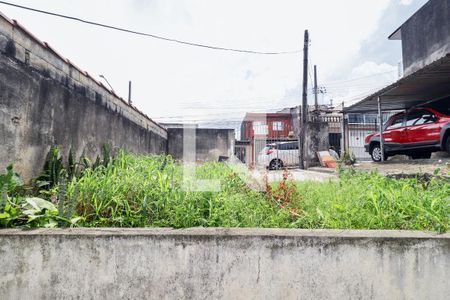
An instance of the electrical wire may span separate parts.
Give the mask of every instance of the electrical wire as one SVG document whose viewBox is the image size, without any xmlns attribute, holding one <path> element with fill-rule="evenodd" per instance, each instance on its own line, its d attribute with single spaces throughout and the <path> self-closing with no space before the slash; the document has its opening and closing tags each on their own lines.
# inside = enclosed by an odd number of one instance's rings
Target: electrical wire
<svg viewBox="0 0 450 300">
<path fill-rule="evenodd" d="M 197 112 L 189 113 L 189 109 L 196 110 L 204 102 L 196 101 L 197 105 L 192 106 L 191 108 L 185 107 L 184 109 L 187 113 L 183 115 L 175 115 L 154 117 L 154 119 L 172 122 L 195 121 L 199 122 L 220 123 L 226 124 L 241 123 L 246 112 L 259 113 L 268 113 L 282 110 L 284 108 L 295 106 L 294 102 L 290 106 L 288 102 L 283 108 L 276 109 L 268 108 L 263 108 L 260 106 L 256 106 L 256 103 L 245 103 L 248 105 L 238 107 L 234 104 L 230 104 L 230 106 L 222 107 L 217 106 L 215 107 L 203 107 L 200 109 L 206 111 L 206 113 L 201 113 Z M 355 100 L 359 100 L 379 89 L 382 85 L 372 85 L 362 88 L 352 88 L 352 94 L 342 97 L 334 98 L 339 102 L 340 98 L 347 104 L 353 103 Z"/>
<path fill-rule="evenodd" d="M 4 1 L 0 1 L 0 3 L 5 5 L 30 11 L 53 16 L 83 23 L 96 26 L 119 31 L 129 33 L 161 40 L 176 43 L 197 47 L 205 48 L 215 50 L 227 51 L 252 54 L 271 55 L 296 54 L 301 52 L 301 50 L 287 51 L 272 52 L 268 52 L 249 50 L 242 49 L 228 48 L 217 46 L 209 45 L 186 41 L 181 40 L 173 38 L 169 38 L 157 35 L 133 30 L 105 24 L 95 22 L 71 16 L 48 11 L 41 10 Z"/>
<path fill-rule="evenodd" d="M 353 78 L 345 80 L 341 80 L 325 82 L 323 85 L 327 85 L 325 86 L 340 84 L 346 82 L 358 81 L 359 80 L 369 78 L 383 75 L 391 73 L 398 72 L 395 70 L 391 70 L 393 71 L 389 71 L 378 73 L 373 74 L 365 76 Z"/>
<path fill-rule="evenodd" d="M 295 54 L 303 51 L 301 50 L 274 52 L 267 52 L 221 47 L 185 41 L 172 38 L 169 38 L 153 34 L 136 31 L 115 26 L 95 22 L 71 16 L 48 11 L 41 10 L 4 1 L 0 1 L 1 4 L 38 13 L 66 19 L 91 25 L 133 34 L 152 38 L 170 42 L 182 44 L 190 46 L 205 48 L 216 50 L 255 54 L 270 55 L 291 54 Z M 328 87 L 333 90 L 351 89 L 353 87 L 366 88 L 371 90 L 372 86 L 361 84 L 357 85 L 343 86 L 342 83 L 355 81 L 376 76 L 379 76 L 384 74 L 396 72 L 395 70 L 379 73 L 357 78 L 347 79 L 349 80 L 332 81 L 324 84 Z M 308 72 L 309 78 L 312 83 L 311 66 L 311 58 L 309 54 Z M 369 91 L 366 91 L 347 100 L 353 100 L 367 93 Z M 171 118 L 183 118 L 183 116 L 178 116 L 174 117 L 159 117 L 162 119 Z M 332 88 L 333 85 L 341 85 L 339 88 Z M 208 109 L 214 109 L 213 107 Z"/>
</svg>

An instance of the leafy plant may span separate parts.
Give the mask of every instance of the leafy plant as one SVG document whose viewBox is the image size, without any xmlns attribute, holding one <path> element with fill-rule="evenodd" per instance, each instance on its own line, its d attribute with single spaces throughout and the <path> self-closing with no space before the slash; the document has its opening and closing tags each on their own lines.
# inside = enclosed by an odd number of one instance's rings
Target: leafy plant
<svg viewBox="0 0 450 300">
<path fill-rule="evenodd" d="M 23 182 L 18 175 L 13 170 L 12 166 L 9 166 L 4 174 L 0 174 L 0 188 L 2 192 L 0 196 L 0 227 L 25 227 L 29 228 L 42 227 L 49 227 L 64 226 L 67 224 L 73 225 L 77 220 L 70 219 L 70 214 L 58 215 L 58 210 L 53 203 L 44 199 L 37 197 L 24 197 L 16 191 L 23 186 Z"/>
<path fill-rule="evenodd" d="M 356 157 L 353 152 L 348 151 L 344 151 L 342 154 L 341 158 L 339 162 L 340 164 L 349 165 L 354 165 L 356 162 Z"/>
<path fill-rule="evenodd" d="M 76 176 L 78 175 L 78 163 L 76 163 L 75 159 L 75 155 L 73 151 L 73 147 L 71 147 L 69 151 L 68 159 L 67 172 L 67 176 L 69 180 L 70 180 Z"/>
<path fill-rule="evenodd" d="M 60 180 L 63 169 L 64 171 L 63 160 L 61 156 L 59 148 L 55 146 L 51 146 L 46 158 L 42 174 L 37 178 L 36 182 L 38 187 L 50 189 L 58 184 Z"/>
<path fill-rule="evenodd" d="M 76 188 L 72 194 L 68 194 L 66 188 L 67 183 L 64 178 L 59 185 L 56 198 L 57 200 L 58 206 L 59 226 L 64 227 L 68 225 L 68 224 L 73 225 L 81 219 L 81 217 L 74 217 L 75 208 L 78 194 L 78 190 Z"/>
<path fill-rule="evenodd" d="M 25 198 L 25 201 L 21 205 L 21 211 L 22 215 L 18 219 L 25 221 L 24 217 L 27 221 L 22 223 L 27 227 L 43 227 L 50 228 L 55 227 L 59 224 L 57 223 L 58 217 L 58 211 L 54 204 L 41 198 L 34 197 L 32 198 Z"/>
<path fill-rule="evenodd" d="M 17 217 L 17 211 L 15 207 L 15 200 L 14 193 L 17 188 L 23 186 L 23 182 L 17 173 L 13 172 L 13 166 L 11 165 L 6 168 L 6 173 L 0 174 L 0 227 L 6 226 L 13 220 Z"/>
<path fill-rule="evenodd" d="M 13 167 L 14 166 L 10 165 L 6 168 L 6 172 L 4 174 L 0 174 L 0 199 L 4 199 L 7 197 L 7 193 L 10 192 L 14 191 L 17 187 L 23 186 L 23 182 L 18 174 L 13 171 Z"/>
<path fill-rule="evenodd" d="M 103 166 L 105 167 L 109 166 L 108 165 L 111 161 L 111 157 L 110 146 L 108 144 L 104 144 L 102 147 L 103 161 Z"/>
</svg>

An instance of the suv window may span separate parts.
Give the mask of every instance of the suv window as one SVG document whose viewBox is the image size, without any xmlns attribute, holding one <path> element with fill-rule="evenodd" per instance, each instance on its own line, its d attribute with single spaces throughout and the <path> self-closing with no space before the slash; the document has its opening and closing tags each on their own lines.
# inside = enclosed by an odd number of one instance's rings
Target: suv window
<svg viewBox="0 0 450 300">
<path fill-rule="evenodd" d="M 385 129 L 388 130 L 396 128 L 402 127 L 403 125 L 404 116 L 402 115 L 396 117 L 395 118 L 391 124 L 392 125 L 390 125 Z"/>
<path fill-rule="evenodd" d="M 434 114 L 430 113 L 427 113 L 421 116 L 421 117 L 416 124 L 416 125 L 432 123 L 436 122 L 437 118 Z"/>
<path fill-rule="evenodd" d="M 406 126 L 411 126 L 416 125 L 416 124 L 421 117 L 422 116 L 422 112 L 420 111 L 415 111 L 407 115 L 406 120 Z"/>
<path fill-rule="evenodd" d="M 421 116 L 421 117 L 416 124 L 416 125 L 432 123 L 436 122 L 438 119 L 432 112 L 425 110 L 424 110 L 422 115 Z"/>
<path fill-rule="evenodd" d="M 423 124 L 432 123 L 436 121 L 436 116 L 430 112 L 426 110 L 417 110 L 407 115 L 406 126 L 422 125 Z"/>
</svg>

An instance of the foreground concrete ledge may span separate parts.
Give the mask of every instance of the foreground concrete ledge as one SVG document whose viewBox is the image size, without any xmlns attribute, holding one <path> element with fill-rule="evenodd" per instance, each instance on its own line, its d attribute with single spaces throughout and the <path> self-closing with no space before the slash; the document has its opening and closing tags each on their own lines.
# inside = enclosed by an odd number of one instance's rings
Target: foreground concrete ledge
<svg viewBox="0 0 450 300">
<path fill-rule="evenodd" d="M 194 228 L 181 229 L 165 228 L 78 228 L 56 229 L 4 229 L 0 230 L 0 236 L 48 236 L 52 235 L 65 236 L 89 236 L 98 237 L 121 236 L 183 236 L 240 237 L 294 237 L 341 238 L 364 239 L 385 239 L 389 238 L 402 239 L 438 239 L 445 240 L 450 242 L 450 233 L 440 234 L 436 232 L 424 231 L 388 230 L 353 230 L 309 229 L 276 229 L 254 228 L 210 228 L 196 227 Z"/>
<path fill-rule="evenodd" d="M 438 299 L 447 300 L 450 293 L 450 235 L 416 231 L 328 230 L 229 228 L 196 228 L 182 229 L 160 228 L 74 228 L 72 229 L 0 230 L 0 299 L 234 299 L 423 299 Z"/>
</svg>

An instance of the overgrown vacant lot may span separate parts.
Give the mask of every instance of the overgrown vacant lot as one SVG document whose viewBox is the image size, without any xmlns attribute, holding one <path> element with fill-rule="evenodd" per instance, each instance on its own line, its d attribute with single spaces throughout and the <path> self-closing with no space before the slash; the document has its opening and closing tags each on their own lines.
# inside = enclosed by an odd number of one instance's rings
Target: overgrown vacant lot
<svg viewBox="0 0 450 300">
<path fill-rule="evenodd" d="M 85 168 L 75 177 L 45 190 L 34 188 L 23 188 L 19 179 L 11 171 L 0 178 L 0 187 L 3 192 L 0 201 L 0 226 L 5 227 L 43 227 L 66 226 L 101 227 L 133 227 L 156 226 L 181 228 L 198 226 L 217 227 L 271 227 L 304 228 L 377 229 L 399 229 L 430 230 L 444 232 L 449 229 L 450 207 L 450 183 L 444 179 L 433 178 L 425 180 L 414 178 L 396 180 L 373 173 L 361 173 L 351 170 L 341 171 L 340 180 L 321 183 L 314 182 L 294 183 L 287 180 L 267 187 L 265 192 L 252 191 L 227 165 L 220 163 L 208 163 L 197 168 L 197 177 L 205 179 L 220 179 L 221 192 L 203 192 L 185 191 L 182 187 L 182 166 L 165 156 L 140 156 L 120 152 L 116 157 L 94 168 Z"/>
</svg>

